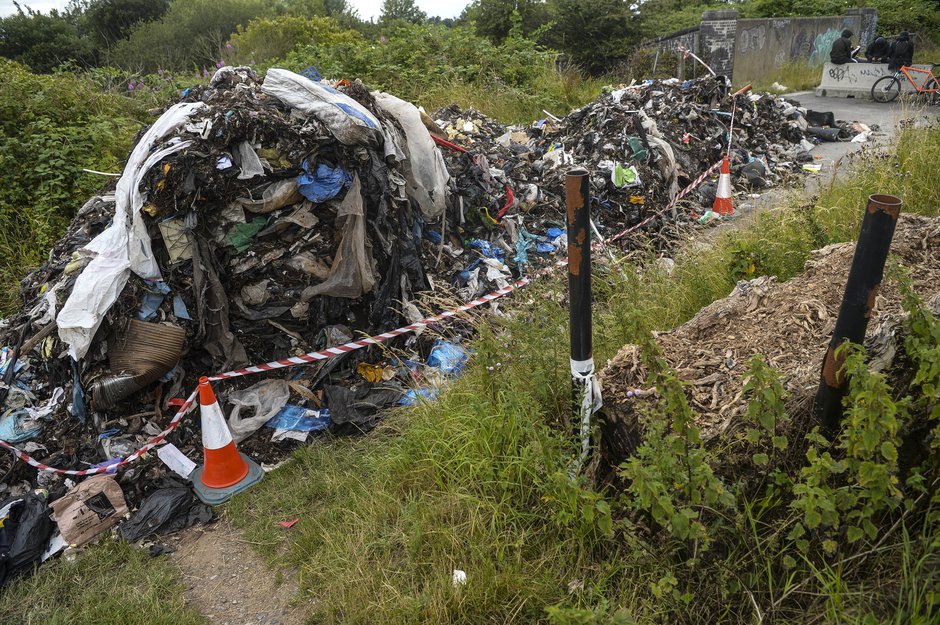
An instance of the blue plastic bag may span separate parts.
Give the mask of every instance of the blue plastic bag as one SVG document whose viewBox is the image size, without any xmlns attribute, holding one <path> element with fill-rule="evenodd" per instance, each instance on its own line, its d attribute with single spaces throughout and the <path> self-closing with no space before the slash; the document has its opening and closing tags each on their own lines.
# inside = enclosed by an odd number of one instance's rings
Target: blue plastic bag
<svg viewBox="0 0 940 625">
<path fill-rule="evenodd" d="M 266 422 L 265 426 L 270 428 L 303 432 L 325 431 L 332 423 L 329 409 L 310 409 L 295 405 L 287 404 L 273 417 Z"/>
<path fill-rule="evenodd" d="M 312 174 L 310 170 L 311 164 L 309 158 L 302 163 L 302 168 L 305 173 L 298 176 L 297 180 L 299 192 L 308 200 L 315 203 L 322 203 L 336 197 L 352 183 L 352 177 L 342 166 L 332 167 L 325 162 L 318 163 Z"/>
<path fill-rule="evenodd" d="M 427 363 L 429 366 L 437 368 L 446 375 L 459 375 L 462 371 L 469 359 L 469 352 L 459 345 L 442 340 L 437 340 L 434 344 L 428 358 Z"/>
<path fill-rule="evenodd" d="M 9 410 L 0 417 L 0 440 L 13 444 L 29 440 L 38 435 L 42 429 L 42 422 L 37 419 L 32 419 L 29 414 L 24 408 L 17 410 Z"/>
<path fill-rule="evenodd" d="M 501 248 L 494 246 L 488 241 L 480 239 L 470 241 L 470 248 L 479 249 L 484 257 L 493 258 L 503 261 L 505 254 Z"/>
<path fill-rule="evenodd" d="M 398 403 L 402 406 L 413 406 L 417 405 L 422 401 L 434 401 L 437 397 L 440 391 L 436 388 L 426 387 L 415 389 L 407 390 Z"/>
</svg>

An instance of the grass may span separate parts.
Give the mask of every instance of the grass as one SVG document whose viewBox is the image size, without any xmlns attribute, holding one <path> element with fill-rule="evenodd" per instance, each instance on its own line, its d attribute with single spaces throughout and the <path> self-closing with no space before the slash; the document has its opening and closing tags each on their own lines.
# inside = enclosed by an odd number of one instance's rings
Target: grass
<svg viewBox="0 0 940 625">
<path fill-rule="evenodd" d="M 587 77 L 572 69 L 560 71 L 545 69 L 535 82 L 534 88 L 522 89 L 503 84 L 482 88 L 478 85 L 457 81 L 424 89 L 413 95 L 412 101 L 430 111 L 455 103 L 464 108 L 474 108 L 507 124 L 526 124 L 545 117 L 544 109 L 559 117 L 567 115 L 571 110 L 595 99 L 600 95 L 602 87 L 611 81 L 604 78 Z"/>
<path fill-rule="evenodd" d="M 135 549 L 125 544 L 106 539 L 102 543 L 78 554 L 73 562 L 62 559 L 47 564 L 34 576 L 14 583 L 0 592 L 0 621 L 5 625 L 132 625 L 202 625 L 207 622 L 200 614 L 184 605 L 182 597 L 183 588 L 177 568 L 166 558 L 151 559 L 147 552 Z"/>
<path fill-rule="evenodd" d="M 702 622 L 703 614 L 721 614 L 720 598 L 705 596 L 692 605 L 662 601 L 656 588 L 669 564 L 663 550 L 618 530 L 606 534 L 602 528 L 608 504 L 603 497 L 571 486 L 564 476 L 569 449 L 562 433 L 567 407 L 566 315 L 560 282 L 551 280 L 522 293 L 508 319 L 485 321 L 472 367 L 435 403 L 390 415 L 377 433 L 364 439 L 324 441 L 297 452 L 292 462 L 251 493 L 229 505 L 229 514 L 253 542 L 265 544 L 272 565 L 298 567 L 303 588 L 318 599 L 317 623 L 618 622 L 627 608 L 643 623 L 666 617 L 683 622 Z M 652 319 L 656 328 L 668 329 L 686 320 L 704 305 L 728 293 L 738 278 L 770 273 L 785 279 L 800 271 L 811 249 L 855 237 L 868 193 L 879 192 L 901 194 L 907 212 L 936 215 L 940 210 L 938 191 L 930 184 L 934 159 L 940 154 L 940 129 L 904 131 L 895 155 L 864 154 L 854 174 L 824 190 L 815 205 L 763 213 L 737 230 L 724 231 L 706 248 L 690 247 L 678 255 L 672 276 L 627 266 L 626 279 L 598 273 L 595 324 L 596 357 L 602 362 Z M 855 613 L 863 589 L 873 599 L 922 592 L 917 574 L 875 587 L 828 572 L 831 584 L 841 584 L 841 604 L 814 604 L 845 620 Z M 937 545 L 919 549 L 905 543 L 915 559 L 936 560 Z M 300 515 L 301 521 L 287 537 L 274 521 Z M 456 567 L 468 573 L 467 587 L 453 588 L 449 576 Z"/>
<path fill-rule="evenodd" d="M 671 545 L 648 541 L 610 513 L 617 500 L 574 485 L 566 478 L 571 446 L 565 435 L 568 409 L 567 315 L 562 281 L 549 278 L 516 294 L 507 317 L 481 317 L 474 362 L 437 402 L 393 413 L 368 437 L 320 441 L 296 452 L 291 462 L 227 506 L 227 514 L 275 567 L 296 567 L 302 591 L 317 599 L 311 623 L 591 623 L 730 622 L 736 608 L 729 594 L 736 562 L 758 561 L 774 546 L 757 543 L 748 553 L 728 553 L 728 562 L 708 584 L 680 588 L 685 558 L 675 559 Z M 704 305 L 727 294 L 738 279 L 771 273 L 785 279 L 800 271 L 811 249 L 855 237 L 868 193 L 895 193 L 906 199 L 905 212 L 937 215 L 940 209 L 933 169 L 940 152 L 940 130 L 905 129 L 894 153 L 864 152 L 852 174 L 822 191 L 816 203 L 764 213 L 676 254 L 673 274 L 625 264 L 619 274 L 596 272 L 595 358 L 601 363 L 623 344 L 637 340 L 639 328 L 669 329 L 687 320 Z M 73 563 L 55 563 L 0 595 L 3 623 L 199 622 L 178 605 L 179 585 L 165 560 L 147 561 L 141 553 L 109 544 L 90 551 Z M 934 535 L 921 532 L 880 555 L 881 576 L 848 577 L 838 568 L 818 570 L 805 589 L 768 566 L 760 585 L 791 589 L 810 613 L 829 613 L 831 622 L 908 622 L 898 605 L 917 611 L 935 603 L 931 588 L 938 551 Z M 467 585 L 455 587 L 450 580 L 453 569 L 467 571 Z M 291 531 L 282 530 L 276 521 L 301 517 Z M 762 523 L 759 509 L 747 515 L 755 526 Z M 127 606 L 111 598 L 130 596 Z"/>
<path fill-rule="evenodd" d="M 788 92 L 797 92 L 814 88 L 820 84 L 822 66 L 812 66 L 801 60 L 794 60 L 786 63 L 772 73 L 752 83 L 755 91 L 765 91 L 774 92 L 772 85 L 778 83 L 786 87 Z M 743 88 L 743 85 L 736 85 Z"/>
</svg>

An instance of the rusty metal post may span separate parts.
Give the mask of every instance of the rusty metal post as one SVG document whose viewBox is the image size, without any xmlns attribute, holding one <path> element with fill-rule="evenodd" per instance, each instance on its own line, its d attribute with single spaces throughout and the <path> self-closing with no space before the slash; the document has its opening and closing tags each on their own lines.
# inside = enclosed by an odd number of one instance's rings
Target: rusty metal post
<svg viewBox="0 0 940 625">
<path fill-rule="evenodd" d="M 582 442 L 582 461 L 586 456 L 589 443 L 593 397 L 594 371 L 592 337 L 591 241 L 590 208 L 589 186 L 590 180 L 588 172 L 582 168 L 570 170 L 565 179 L 567 218 L 569 304 L 570 326 L 570 359 L 572 382 L 573 415 L 572 426 L 574 433 Z"/>
<path fill-rule="evenodd" d="M 846 392 L 846 382 L 841 372 L 843 360 L 835 355 L 836 349 L 845 342 L 863 344 L 867 327 L 883 276 L 886 261 L 902 204 L 902 199 L 889 195 L 871 195 L 866 209 L 834 331 L 822 365 L 820 382 L 814 404 L 815 416 L 829 438 L 838 433 L 842 415 L 842 401 Z"/>
</svg>

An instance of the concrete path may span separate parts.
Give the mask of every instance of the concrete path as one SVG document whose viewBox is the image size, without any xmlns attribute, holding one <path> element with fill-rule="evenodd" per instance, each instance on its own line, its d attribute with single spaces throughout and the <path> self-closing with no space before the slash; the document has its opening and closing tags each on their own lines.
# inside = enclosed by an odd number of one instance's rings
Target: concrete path
<svg viewBox="0 0 940 625">
<path fill-rule="evenodd" d="M 833 112 L 836 120 L 855 121 L 868 125 L 877 124 L 881 129 L 873 138 L 876 142 L 890 141 L 895 135 L 898 122 L 904 119 L 924 117 L 935 119 L 940 115 L 940 106 L 925 106 L 921 104 L 899 101 L 885 104 L 863 99 L 831 97 L 817 97 L 812 91 L 784 94 L 786 98 L 799 102 L 802 107 L 819 112 Z M 813 150 L 813 154 L 823 157 L 817 161 L 823 165 L 823 174 L 831 170 L 834 163 L 844 156 L 860 149 L 864 144 L 845 142 L 823 142 Z"/>
</svg>

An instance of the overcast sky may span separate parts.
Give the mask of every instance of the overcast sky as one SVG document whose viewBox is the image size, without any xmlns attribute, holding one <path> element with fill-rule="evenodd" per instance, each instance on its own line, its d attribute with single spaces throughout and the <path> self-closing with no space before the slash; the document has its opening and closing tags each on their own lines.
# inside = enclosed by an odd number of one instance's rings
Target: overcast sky
<svg viewBox="0 0 940 625">
<path fill-rule="evenodd" d="M 459 15 L 463 9 L 469 2 L 465 0 L 417 0 L 417 5 L 430 16 L 455 17 Z M 358 10 L 360 17 L 366 20 L 373 18 L 378 18 L 383 0 L 348 0 Z M 68 0 L 21 0 L 20 5 L 24 7 L 28 7 L 41 12 L 47 12 L 52 8 L 62 9 L 68 4 Z M 15 13 L 15 8 L 12 0 L 0 0 L 0 17 Z"/>
</svg>

